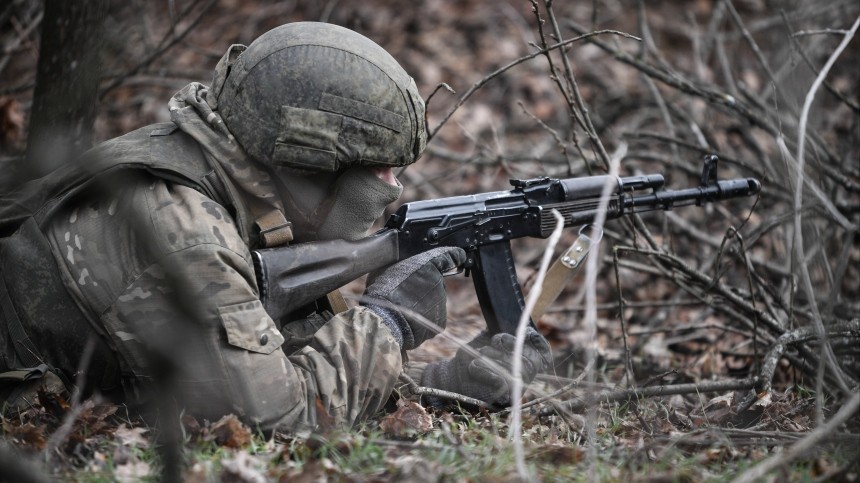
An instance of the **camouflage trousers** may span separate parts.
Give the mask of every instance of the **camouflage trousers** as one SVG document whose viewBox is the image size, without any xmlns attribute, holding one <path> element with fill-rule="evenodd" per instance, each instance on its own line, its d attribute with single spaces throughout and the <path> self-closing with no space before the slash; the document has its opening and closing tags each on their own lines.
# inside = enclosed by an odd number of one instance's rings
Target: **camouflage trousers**
<svg viewBox="0 0 860 483">
<path fill-rule="evenodd" d="M 265 355 L 212 341 L 210 349 L 219 353 L 223 364 L 216 368 L 199 366 L 190 368 L 190 373 L 199 375 L 198 379 L 187 379 L 181 382 L 183 396 L 191 411 L 200 414 L 225 412 L 223 398 L 217 395 L 229 393 L 233 395 L 233 410 L 250 423 L 257 423 L 263 428 L 280 427 L 294 430 L 313 429 L 321 419 L 332 420 L 342 426 L 350 426 L 375 414 L 383 408 L 394 387 L 402 368 L 400 349 L 390 332 L 370 310 L 360 307 L 333 316 L 318 330 L 309 344 L 288 356 L 281 349 Z"/>
</svg>

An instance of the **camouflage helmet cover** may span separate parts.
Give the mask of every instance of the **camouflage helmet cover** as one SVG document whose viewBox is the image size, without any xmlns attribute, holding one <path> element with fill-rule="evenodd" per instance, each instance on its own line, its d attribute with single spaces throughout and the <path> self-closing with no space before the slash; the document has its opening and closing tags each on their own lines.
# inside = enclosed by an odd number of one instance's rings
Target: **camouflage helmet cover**
<svg viewBox="0 0 860 483">
<path fill-rule="evenodd" d="M 402 166 L 414 162 L 424 149 L 426 142 L 424 104 L 413 80 L 391 55 L 371 40 L 351 30 L 331 24 L 312 22 L 298 22 L 280 26 L 262 35 L 230 62 L 229 72 L 217 73 L 213 86 L 215 101 L 227 126 L 248 154 L 257 161 L 275 167 L 285 167 L 309 171 L 337 171 L 352 166 Z"/>
</svg>

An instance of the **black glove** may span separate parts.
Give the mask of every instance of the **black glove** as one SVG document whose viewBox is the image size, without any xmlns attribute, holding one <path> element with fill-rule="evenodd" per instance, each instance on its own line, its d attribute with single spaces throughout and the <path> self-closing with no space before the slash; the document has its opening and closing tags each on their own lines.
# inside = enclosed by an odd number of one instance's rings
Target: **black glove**
<svg viewBox="0 0 860 483">
<path fill-rule="evenodd" d="M 511 402 L 511 371 L 515 340 L 515 335 L 504 333 L 489 336 L 485 331 L 468 344 L 480 353 L 481 357 L 474 356 L 461 348 L 453 359 L 429 364 L 423 373 L 421 385 L 457 393 L 484 401 L 494 407 L 508 407 Z M 548 343 L 544 337 L 533 328 L 528 327 L 522 353 L 521 377 L 524 385 L 531 383 L 538 373 L 547 369 L 550 365 L 551 351 Z M 506 374 L 500 374 L 485 361 L 491 360 L 506 370 Z M 432 397 L 430 403 L 435 406 L 443 406 L 442 401 Z"/>
<path fill-rule="evenodd" d="M 466 260 L 466 254 L 463 249 L 455 247 L 440 247 L 409 258 L 395 264 L 378 274 L 371 275 L 365 291 L 365 298 L 362 304 L 379 315 L 390 329 L 404 350 L 412 350 L 438 332 L 427 326 L 428 321 L 441 329 L 445 328 L 447 316 L 446 309 L 446 294 L 443 274 L 461 266 Z"/>
</svg>

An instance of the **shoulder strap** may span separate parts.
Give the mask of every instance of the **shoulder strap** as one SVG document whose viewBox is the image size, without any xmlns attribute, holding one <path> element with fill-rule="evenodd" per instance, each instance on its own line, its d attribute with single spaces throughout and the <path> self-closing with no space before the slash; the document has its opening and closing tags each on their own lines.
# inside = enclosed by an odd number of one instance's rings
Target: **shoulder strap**
<svg viewBox="0 0 860 483">
<path fill-rule="evenodd" d="M 147 169 L 157 176 L 196 189 L 231 211 L 235 212 L 236 203 L 217 171 L 210 164 L 199 145 L 195 140 L 183 132 L 172 122 L 150 125 L 143 129 L 148 131 L 148 151 L 145 157 L 135 161 L 141 163 Z"/>
<path fill-rule="evenodd" d="M 15 349 L 15 353 L 22 364 L 28 367 L 34 367 L 42 364 L 37 347 L 33 343 L 27 334 L 19 317 L 15 310 L 6 285 L 5 278 L 0 272 L 0 306 L 2 306 L 2 317 L 6 322 L 8 333 Z"/>
</svg>

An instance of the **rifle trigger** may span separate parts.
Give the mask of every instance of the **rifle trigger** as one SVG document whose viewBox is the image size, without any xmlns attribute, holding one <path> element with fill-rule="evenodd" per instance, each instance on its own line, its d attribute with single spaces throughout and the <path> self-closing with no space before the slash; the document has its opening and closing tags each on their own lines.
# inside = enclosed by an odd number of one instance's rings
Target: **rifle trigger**
<svg viewBox="0 0 860 483">
<path fill-rule="evenodd" d="M 464 270 L 468 270 L 461 267 L 453 267 L 453 268 L 442 273 L 443 278 L 444 277 L 448 277 L 456 275 L 464 272 Z"/>
</svg>

